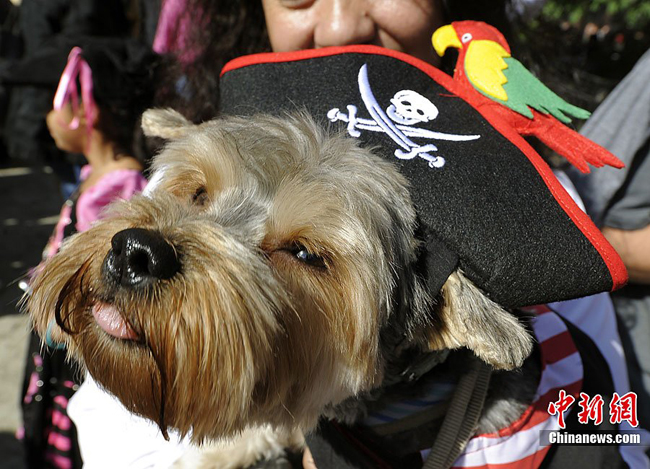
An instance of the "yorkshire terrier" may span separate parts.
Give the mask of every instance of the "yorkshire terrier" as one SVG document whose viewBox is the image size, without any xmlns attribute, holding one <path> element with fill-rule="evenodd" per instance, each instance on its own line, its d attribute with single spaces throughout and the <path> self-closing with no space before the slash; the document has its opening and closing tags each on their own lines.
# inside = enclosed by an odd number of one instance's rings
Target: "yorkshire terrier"
<svg viewBox="0 0 650 469">
<path fill-rule="evenodd" d="M 498 371 L 519 369 L 534 347 L 526 322 L 492 301 L 457 269 L 439 292 L 427 291 L 418 260 L 422 247 L 417 234 L 417 219 L 407 182 L 391 162 L 377 156 L 341 133 L 331 132 L 301 113 L 281 117 L 221 118 L 195 126 L 172 110 L 148 110 L 142 118 L 145 134 L 169 140 L 154 162 L 155 186 L 148 194 L 114 204 L 101 222 L 71 238 L 57 255 L 47 261 L 35 279 L 27 304 L 37 331 L 44 337 L 49 326 L 52 339 L 66 344 L 70 354 L 131 411 L 157 423 L 164 435 L 170 428 L 199 442 L 273 431 L 283 435 L 289 445 L 300 445 L 299 432 L 310 432 L 323 414 L 351 422 L 363 415 L 367 406 L 363 398 L 377 399 L 377 390 L 399 381 L 417 362 L 429 370 L 464 348 Z M 486 430 L 517 418 L 534 393 L 535 369 L 530 385 L 504 396 L 492 395 L 478 427 Z M 263 450 L 252 453 L 232 455 L 230 466 L 252 464 Z M 501 398 L 509 401 L 508 411 L 489 412 Z"/>
</svg>

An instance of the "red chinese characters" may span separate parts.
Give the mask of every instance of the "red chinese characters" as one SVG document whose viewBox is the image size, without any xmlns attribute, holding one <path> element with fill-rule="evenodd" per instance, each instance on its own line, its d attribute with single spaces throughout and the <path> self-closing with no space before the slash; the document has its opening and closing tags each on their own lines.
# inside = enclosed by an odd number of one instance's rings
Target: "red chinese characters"
<svg viewBox="0 0 650 469">
<path fill-rule="evenodd" d="M 548 406 L 548 413 L 551 415 L 558 415 L 558 424 L 563 430 L 566 426 L 564 419 L 564 412 L 575 402 L 575 398 L 571 395 L 568 395 L 563 389 L 559 391 L 559 399 L 555 402 L 550 402 Z"/>
<path fill-rule="evenodd" d="M 618 424 L 625 420 L 633 427 L 638 427 L 637 412 L 637 395 L 633 392 L 629 392 L 619 397 L 618 393 L 615 392 L 610 402 L 610 422 L 613 424 Z"/>
<path fill-rule="evenodd" d="M 590 399 L 588 394 L 581 392 L 580 395 L 580 400 L 578 404 L 582 410 L 577 415 L 579 423 L 583 424 L 587 424 L 590 420 L 594 422 L 595 425 L 601 425 L 603 418 L 603 404 L 604 402 L 602 396 L 598 394 L 591 399 Z"/>
<path fill-rule="evenodd" d="M 618 393 L 614 392 L 609 404 L 610 424 L 619 424 L 625 420 L 633 427 L 638 427 L 637 410 L 637 395 L 633 392 L 629 392 L 621 396 Z M 604 398 L 598 393 L 592 398 L 587 394 L 581 391 L 578 403 L 580 410 L 577 415 L 578 423 L 587 425 L 590 421 L 599 426 L 603 420 L 603 416 Z M 558 424 L 561 429 L 566 429 L 564 414 L 573 404 L 576 400 L 574 396 L 567 394 L 564 390 L 560 390 L 558 394 L 558 401 L 550 402 L 547 409 L 549 414 L 558 416 Z"/>
</svg>

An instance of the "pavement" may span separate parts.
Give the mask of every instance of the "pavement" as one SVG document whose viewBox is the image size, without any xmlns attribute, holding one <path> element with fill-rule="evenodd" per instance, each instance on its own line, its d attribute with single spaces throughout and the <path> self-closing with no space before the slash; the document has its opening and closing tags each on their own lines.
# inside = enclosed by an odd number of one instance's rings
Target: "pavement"
<svg viewBox="0 0 650 469">
<path fill-rule="evenodd" d="M 20 425 L 21 418 L 19 406 L 29 327 L 29 318 L 20 312 L 17 304 L 22 294 L 17 283 L 25 273 L 40 261 L 42 251 L 55 225 L 62 202 L 57 179 L 48 166 L 28 167 L 0 164 L 0 469 L 24 469 L 22 448 L 15 434 Z"/>
</svg>

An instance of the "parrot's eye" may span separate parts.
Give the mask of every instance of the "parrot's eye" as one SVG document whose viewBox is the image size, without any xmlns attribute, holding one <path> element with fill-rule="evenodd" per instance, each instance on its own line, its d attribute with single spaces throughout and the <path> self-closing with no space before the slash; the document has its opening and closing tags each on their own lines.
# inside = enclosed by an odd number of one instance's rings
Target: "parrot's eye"
<svg viewBox="0 0 650 469">
<path fill-rule="evenodd" d="M 461 40 L 463 43 L 467 43 L 468 42 L 472 39 L 472 35 L 470 33 L 466 33 L 462 36 Z"/>
</svg>

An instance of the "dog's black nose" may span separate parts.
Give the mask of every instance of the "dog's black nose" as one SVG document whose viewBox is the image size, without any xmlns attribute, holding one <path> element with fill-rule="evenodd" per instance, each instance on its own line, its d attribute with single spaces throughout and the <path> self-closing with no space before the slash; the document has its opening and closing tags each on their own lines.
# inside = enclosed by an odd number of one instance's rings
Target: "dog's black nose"
<svg viewBox="0 0 650 469">
<path fill-rule="evenodd" d="M 131 228 L 119 232 L 113 236 L 111 243 L 112 248 L 105 258 L 103 267 L 105 275 L 120 285 L 127 287 L 141 286 L 157 279 L 168 279 L 175 275 L 180 269 L 180 264 L 173 246 L 165 240 L 159 232 L 138 228 Z"/>
</svg>

